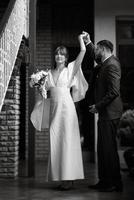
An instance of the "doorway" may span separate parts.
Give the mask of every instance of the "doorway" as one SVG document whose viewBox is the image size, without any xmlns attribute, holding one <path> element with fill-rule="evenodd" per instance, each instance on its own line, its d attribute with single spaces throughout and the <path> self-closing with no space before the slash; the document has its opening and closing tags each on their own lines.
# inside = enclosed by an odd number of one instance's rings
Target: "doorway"
<svg viewBox="0 0 134 200">
<path fill-rule="evenodd" d="M 28 46 L 28 40 L 24 37 L 23 36 L 21 43 L 18 53 L 17 58 L 17 60 L 19 60 L 18 74 L 20 78 L 20 92 L 19 96 L 20 106 L 19 112 L 20 111 L 19 117 L 20 122 L 19 127 L 19 176 L 27 176 L 27 163 L 28 153 L 27 145 L 28 141 L 26 127 L 27 126 L 26 121 L 27 123 L 27 111 L 28 113 L 27 106 L 27 98 L 28 100 L 27 92 L 28 66 L 28 55 L 29 57 L 28 51 L 29 53 Z"/>
<path fill-rule="evenodd" d="M 116 18 L 116 26 L 117 44 L 117 53 L 121 63 L 122 74 L 121 83 L 121 94 L 123 102 L 124 107 L 124 111 L 128 109 L 134 109 L 134 69 L 133 65 L 134 51 L 134 16 L 126 16 L 120 17 L 122 16 Z"/>
</svg>

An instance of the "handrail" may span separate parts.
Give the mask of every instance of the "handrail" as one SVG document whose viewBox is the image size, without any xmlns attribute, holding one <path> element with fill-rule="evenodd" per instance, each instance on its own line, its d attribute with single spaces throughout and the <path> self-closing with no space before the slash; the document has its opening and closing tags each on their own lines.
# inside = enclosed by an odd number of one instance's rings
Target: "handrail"
<svg viewBox="0 0 134 200">
<path fill-rule="evenodd" d="M 8 8 L 3 18 L 2 23 L 2 28 L 0 34 L 0 112 L 2 107 L 7 89 L 9 82 L 14 66 L 19 48 L 22 38 L 26 33 L 27 23 L 27 18 L 28 12 L 27 12 L 29 0 L 11 0 L 8 6 Z"/>
</svg>

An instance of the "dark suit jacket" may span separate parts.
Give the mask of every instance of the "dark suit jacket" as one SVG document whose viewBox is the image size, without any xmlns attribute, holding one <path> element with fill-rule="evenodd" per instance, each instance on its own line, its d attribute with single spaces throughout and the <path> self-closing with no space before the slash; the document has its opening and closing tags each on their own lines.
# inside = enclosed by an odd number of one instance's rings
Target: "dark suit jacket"
<svg viewBox="0 0 134 200">
<path fill-rule="evenodd" d="M 106 120 L 110 120 L 120 118 L 122 114 L 122 102 L 120 96 L 120 88 L 121 70 L 120 63 L 118 59 L 113 55 L 110 57 L 102 63 L 97 65 L 97 66 L 92 69 L 94 76 L 93 74 L 92 84 L 94 84 L 95 100 L 95 105 L 99 113 L 99 118 Z M 87 44 L 87 49 L 89 53 L 89 56 L 94 56 L 94 47 L 92 43 L 91 42 L 88 46 Z"/>
</svg>

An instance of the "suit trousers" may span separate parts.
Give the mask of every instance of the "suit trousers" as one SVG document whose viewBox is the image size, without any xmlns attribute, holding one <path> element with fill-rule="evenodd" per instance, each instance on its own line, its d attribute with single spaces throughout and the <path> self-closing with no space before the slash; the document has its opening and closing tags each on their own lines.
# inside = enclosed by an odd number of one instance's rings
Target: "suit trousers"
<svg viewBox="0 0 134 200">
<path fill-rule="evenodd" d="M 119 119 L 109 120 L 105 120 L 99 119 L 98 122 L 98 140 L 97 145 L 98 163 L 98 173 L 99 181 L 101 181 L 105 184 L 110 186 L 113 185 L 117 185 L 117 186 L 121 184 L 121 180 L 120 167 L 119 157 L 117 149 L 117 142 L 116 138 L 117 134 L 117 128 L 119 121 Z"/>
</svg>

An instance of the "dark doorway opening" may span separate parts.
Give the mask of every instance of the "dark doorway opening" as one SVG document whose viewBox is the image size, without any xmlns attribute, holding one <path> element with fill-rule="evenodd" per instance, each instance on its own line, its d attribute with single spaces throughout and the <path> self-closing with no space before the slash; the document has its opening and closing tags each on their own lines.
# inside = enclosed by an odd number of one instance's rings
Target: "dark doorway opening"
<svg viewBox="0 0 134 200">
<path fill-rule="evenodd" d="M 134 69 L 133 65 L 134 51 L 134 16 L 118 16 L 116 19 L 116 25 L 117 45 L 117 53 L 121 63 L 122 74 L 121 79 L 121 95 L 123 102 L 123 107 L 124 111 L 125 111 L 129 109 L 134 109 Z M 129 144 L 129 140 L 125 136 L 123 133 L 120 137 L 120 142 L 121 148 L 125 148 L 125 150 L 128 146 L 132 146 Z M 126 125 L 123 126 L 127 126 L 127 123 Z"/>
<path fill-rule="evenodd" d="M 26 128 L 25 124 L 26 114 L 26 68 L 25 63 L 23 63 L 21 64 L 20 73 L 20 86 L 21 90 L 20 95 L 20 123 L 21 121 L 20 125 L 20 129 L 19 131 L 20 135 L 18 136 L 20 136 L 19 141 L 19 160 L 25 160 L 26 156 L 25 154 L 26 148 Z"/>
<path fill-rule="evenodd" d="M 121 85 L 121 92 L 124 108 L 124 110 L 129 109 L 134 109 L 134 69 L 133 65 L 134 51 L 134 16 L 121 16 L 116 18 L 116 26 L 117 44 L 117 53 L 121 63 L 122 72 Z"/>
<path fill-rule="evenodd" d="M 19 176 L 26 176 L 26 170 L 27 172 L 26 167 L 26 67 L 25 63 L 22 63 L 20 69 L 20 119 L 19 136 Z"/>
<path fill-rule="evenodd" d="M 27 68 L 28 70 L 29 55 L 28 40 L 23 36 L 20 47 L 18 53 L 17 59 L 19 64 L 19 68 L 18 71 L 20 79 L 20 92 L 19 96 L 20 106 L 20 113 L 19 118 L 20 116 L 19 133 L 19 176 L 27 176 L 28 158 L 26 146 L 28 141 L 27 134 L 27 124 L 26 124 L 28 120 L 27 115 L 28 110 L 27 109 L 27 81 L 29 81 L 28 78 L 28 73 Z"/>
</svg>

